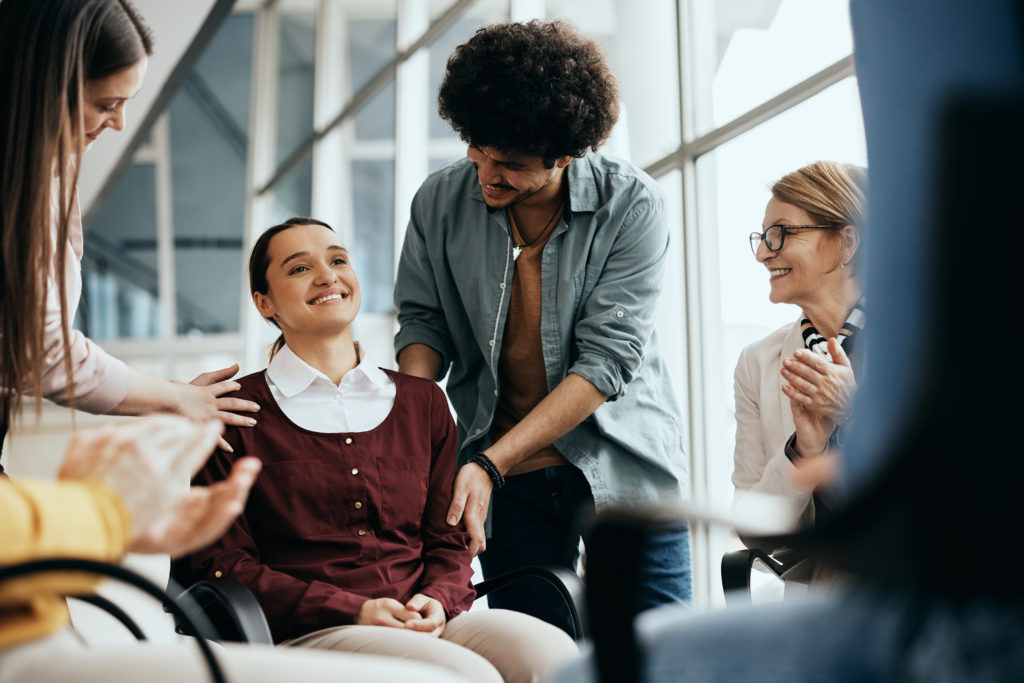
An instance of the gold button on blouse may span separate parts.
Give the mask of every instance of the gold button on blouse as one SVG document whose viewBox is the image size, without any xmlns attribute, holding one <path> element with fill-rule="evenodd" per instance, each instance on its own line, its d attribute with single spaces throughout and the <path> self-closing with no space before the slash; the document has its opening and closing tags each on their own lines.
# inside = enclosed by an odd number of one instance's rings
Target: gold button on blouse
<svg viewBox="0 0 1024 683">
<path fill-rule="evenodd" d="M 362 502 L 357 501 L 354 504 L 355 509 L 361 509 L 363 505 Z"/>
<path fill-rule="evenodd" d="M 358 475 L 359 471 L 358 468 L 352 468 L 351 473 L 353 475 Z"/>
<path fill-rule="evenodd" d="M 360 530 L 357 532 L 359 536 L 364 536 L 366 535 L 366 531 L 364 530 Z"/>
<path fill-rule="evenodd" d="M 353 439 L 351 437 L 347 437 L 345 440 L 345 444 L 347 445 L 351 445 L 353 443 Z"/>
<path fill-rule="evenodd" d="M 219 570 L 218 570 L 214 572 L 215 579 L 216 578 L 220 578 L 223 576 L 223 572 Z"/>
</svg>

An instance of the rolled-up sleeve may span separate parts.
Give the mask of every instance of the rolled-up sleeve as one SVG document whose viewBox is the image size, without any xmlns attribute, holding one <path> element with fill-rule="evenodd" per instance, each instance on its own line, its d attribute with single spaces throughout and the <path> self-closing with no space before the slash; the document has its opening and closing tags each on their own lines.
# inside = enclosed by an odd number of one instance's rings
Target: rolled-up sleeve
<svg viewBox="0 0 1024 683">
<path fill-rule="evenodd" d="M 412 202 L 411 216 L 405 237 L 395 284 L 394 297 L 400 328 L 395 337 L 395 357 L 408 345 L 418 343 L 431 347 L 441 355 L 442 361 L 439 376 L 434 379 L 439 381 L 446 374 L 455 354 L 435 276 L 435 268 L 427 235 L 423 232 L 430 217 L 423 213 L 424 201 L 422 187 Z"/>
<path fill-rule="evenodd" d="M 580 315 L 575 327 L 577 358 L 568 371 L 586 379 L 611 400 L 623 395 L 643 363 L 645 347 L 654 328 L 668 242 L 664 198 L 646 196 L 641 199 L 630 209 L 618 230 L 607 258 L 598 271 L 585 273 L 584 292 L 590 292 L 580 306 Z M 592 280 L 596 281 L 589 290 Z"/>
</svg>

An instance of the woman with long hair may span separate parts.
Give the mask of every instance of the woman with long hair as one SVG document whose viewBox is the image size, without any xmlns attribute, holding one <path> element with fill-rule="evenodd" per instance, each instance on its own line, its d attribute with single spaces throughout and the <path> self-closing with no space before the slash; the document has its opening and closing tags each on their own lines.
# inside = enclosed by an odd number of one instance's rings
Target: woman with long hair
<svg viewBox="0 0 1024 683">
<path fill-rule="evenodd" d="M 185 482 L 210 453 L 222 427 L 217 418 L 245 425 L 251 419 L 221 411 L 251 409 L 251 403 L 217 397 L 239 385 L 225 380 L 233 368 L 201 377 L 194 386 L 164 382 L 133 372 L 70 327 L 80 288 L 81 226 L 75 194 L 78 158 L 105 129 L 122 129 L 126 102 L 139 90 L 153 42 L 140 14 L 125 0 L 3 0 L 0 4 L 0 418 L 3 432 L 25 396 L 46 397 L 94 412 L 130 414 L 159 410 L 176 412 L 195 419 L 163 416 L 80 434 L 72 440 L 57 483 L 0 477 L 0 567 L 42 558 L 71 557 L 115 561 L 127 550 L 181 555 L 218 537 L 241 509 L 260 465 L 254 458 L 239 460 L 225 481 L 210 487 L 187 487 Z M 114 678 L 166 681 L 195 680 L 203 675 L 203 665 L 192 649 L 176 645 L 90 645 L 66 626 L 69 612 L 60 596 L 88 591 L 96 583 L 77 575 L 51 575 L 0 583 L 0 681 L 108 681 Z M 277 652 L 268 648 L 228 647 L 218 654 L 229 675 L 241 680 L 327 679 L 342 672 L 357 680 L 456 680 L 443 672 L 380 659 Z"/>
<path fill-rule="evenodd" d="M 80 264 L 83 234 L 76 192 L 81 154 L 107 129 L 123 130 L 128 100 L 139 90 L 153 46 L 152 37 L 141 16 L 129 2 L 98 0 L 75 2 L 5 0 L 0 5 L 0 238 L 2 246 L 2 278 L 0 282 L 0 439 L 20 409 L 22 397 L 47 398 L 94 413 L 131 415 L 155 411 L 173 412 L 198 420 L 217 418 L 233 424 L 249 423 L 253 420 L 227 411 L 251 411 L 257 407 L 217 396 L 238 386 L 227 380 L 237 368 L 230 368 L 201 376 L 192 385 L 158 380 L 133 370 L 104 351 L 71 326 L 81 291 Z"/>
</svg>

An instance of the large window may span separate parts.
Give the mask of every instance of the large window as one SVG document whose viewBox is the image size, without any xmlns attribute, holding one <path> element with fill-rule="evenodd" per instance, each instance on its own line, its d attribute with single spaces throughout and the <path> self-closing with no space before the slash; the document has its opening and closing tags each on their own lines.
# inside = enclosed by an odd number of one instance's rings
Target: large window
<svg viewBox="0 0 1024 683">
<path fill-rule="evenodd" d="M 740 349 L 798 315 L 792 308 L 768 303 L 766 275 L 750 254 L 745 236 L 760 224 L 772 180 L 816 159 L 866 162 L 845 0 L 295 0 L 243 3 L 223 27 L 87 230 L 86 300 L 79 323 L 100 339 L 136 341 L 117 350 L 148 370 L 189 377 L 181 368 L 241 360 L 245 372 L 263 367 L 267 344 L 275 334 L 249 304 L 244 269 L 248 247 L 263 229 L 292 215 L 313 215 L 334 225 L 352 253 L 364 294 L 356 334 L 379 364 L 393 366 L 391 290 L 412 196 L 428 173 L 465 154 L 465 147 L 436 113 L 436 94 L 449 53 L 482 25 L 508 19 L 563 18 L 603 45 L 622 88 L 622 116 L 605 150 L 649 170 L 669 195 L 672 240 L 657 331 L 686 417 L 692 498 L 704 504 L 729 506 L 733 443 L 732 370 Z M 717 566 L 722 552 L 738 543 L 728 530 L 695 525 L 693 538 L 698 605 L 721 603 Z"/>
</svg>

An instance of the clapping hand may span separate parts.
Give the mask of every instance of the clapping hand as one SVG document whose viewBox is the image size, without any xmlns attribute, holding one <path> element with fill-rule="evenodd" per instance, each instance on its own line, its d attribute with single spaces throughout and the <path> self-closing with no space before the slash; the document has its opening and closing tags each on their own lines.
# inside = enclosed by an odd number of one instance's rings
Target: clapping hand
<svg viewBox="0 0 1024 683">
<path fill-rule="evenodd" d="M 783 361 L 782 375 L 788 384 L 782 385 L 782 390 L 791 401 L 796 402 L 813 413 L 828 418 L 835 424 L 843 421 L 849 409 L 856 386 L 853 370 L 847 355 L 835 338 L 829 338 L 828 347 L 832 360 L 806 349 L 796 351 L 793 358 Z"/>
<path fill-rule="evenodd" d="M 198 423 L 179 417 L 161 415 L 141 419 L 125 424 L 108 426 L 80 433 L 72 438 L 58 476 L 66 480 L 95 480 L 105 485 L 119 496 L 127 509 L 131 522 L 130 551 L 182 555 L 216 540 L 241 511 L 259 468 L 259 460 L 245 457 L 236 462 L 228 479 L 209 487 L 190 487 L 189 482 L 211 453 L 222 428 L 219 421 Z"/>
</svg>

